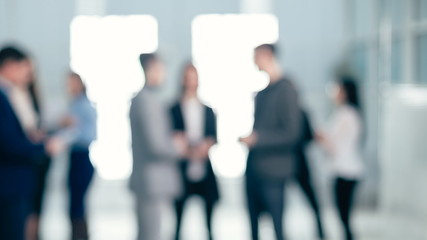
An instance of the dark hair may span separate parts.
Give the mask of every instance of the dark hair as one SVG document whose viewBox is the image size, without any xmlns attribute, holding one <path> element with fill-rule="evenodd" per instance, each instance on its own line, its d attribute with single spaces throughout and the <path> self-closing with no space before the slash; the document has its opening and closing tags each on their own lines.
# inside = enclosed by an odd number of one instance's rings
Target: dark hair
<svg viewBox="0 0 427 240">
<path fill-rule="evenodd" d="M 12 46 L 5 46 L 7 47 L 3 47 L 0 51 L 0 67 L 2 67 L 6 62 L 10 60 L 18 62 L 18 61 L 22 61 L 28 59 L 28 55 L 16 47 Z"/>
<path fill-rule="evenodd" d="M 184 65 L 182 73 L 181 87 L 180 98 L 183 98 L 184 95 L 186 90 L 186 86 L 185 84 L 187 71 L 190 69 L 194 69 L 197 73 L 198 72 L 197 69 L 194 64 L 190 61 L 189 61 Z"/>
<path fill-rule="evenodd" d="M 87 89 L 85 84 L 80 75 L 72 71 L 69 74 L 70 77 L 74 77 L 81 85 L 83 90 L 82 94 L 83 93 L 86 97 L 87 93 Z"/>
<path fill-rule="evenodd" d="M 255 49 L 255 51 L 260 50 L 267 50 L 271 52 L 273 56 L 277 56 L 277 46 L 274 44 L 264 44 L 257 46 Z"/>
<path fill-rule="evenodd" d="M 140 54 L 139 58 L 141 66 L 145 72 L 149 67 L 149 66 L 153 61 L 158 59 L 157 54 L 153 53 L 143 53 L 145 54 Z"/>
<path fill-rule="evenodd" d="M 338 83 L 344 92 L 346 97 L 346 104 L 347 104 L 354 107 L 355 108 L 360 111 L 361 109 L 359 97 L 358 87 L 356 81 L 353 76 L 347 75 L 343 75 L 338 78 Z"/>
<path fill-rule="evenodd" d="M 39 93 L 38 88 L 34 80 L 29 84 L 28 89 L 32 103 L 33 106 L 35 111 L 39 116 L 41 112 L 41 104 L 40 97 Z"/>
</svg>

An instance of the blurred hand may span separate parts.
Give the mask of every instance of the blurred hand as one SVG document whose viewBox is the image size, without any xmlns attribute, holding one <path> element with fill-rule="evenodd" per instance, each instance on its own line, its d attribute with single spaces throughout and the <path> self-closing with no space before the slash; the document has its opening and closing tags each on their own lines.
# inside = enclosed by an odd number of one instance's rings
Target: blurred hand
<svg viewBox="0 0 427 240">
<path fill-rule="evenodd" d="M 331 143 L 327 137 L 327 135 L 322 132 L 319 131 L 315 133 L 315 138 L 316 140 L 319 144 L 326 152 L 328 154 L 333 154 L 334 150 L 333 144 Z"/>
<path fill-rule="evenodd" d="M 206 139 L 200 144 L 193 149 L 193 156 L 191 157 L 195 158 L 200 159 L 204 161 L 207 159 L 208 159 L 209 155 L 210 148 L 215 144 L 215 140 L 213 139 L 207 138 L 209 139 Z"/>
<path fill-rule="evenodd" d="M 77 123 L 76 122 L 74 118 L 70 116 L 66 116 L 68 117 L 65 117 L 61 120 L 60 125 L 61 127 L 65 128 L 73 126 Z"/>
<path fill-rule="evenodd" d="M 176 148 L 177 149 L 180 156 L 183 157 L 189 154 L 189 145 L 187 140 L 184 134 L 182 133 L 176 133 L 173 138 L 173 141 Z"/>
<path fill-rule="evenodd" d="M 50 156 L 55 156 L 59 154 L 63 151 L 65 150 L 65 144 L 61 139 L 53 137 L 54 138 L 50 138 L 45 144 L 45 149 L 46 153 Z"/>
<path fill-rule="evenodd" d="M 316 140 L 316 141 L 323 142 L 327 139 L 326 138 L 323 132 L 317 131 L 314 136 Z"/>
<path fill-rule="evenodd" d="M 239 138 L 239 142 L 240 142 L 246 145 L 250 148 L 254 146 L 256 144 L 258 137 L 256 133 L 257 132 L 253 132 L 248 136 L 243 138 Z"/>
<path fill-rule="evenodd" d="M 46 137 L 46 135 L 43 131 L 39 130 L 34 130 L 29 133 L 29 137 L 31 141 L 35 143 L 39 143 L 43 142 L 43 141 Z"/>
</svg>

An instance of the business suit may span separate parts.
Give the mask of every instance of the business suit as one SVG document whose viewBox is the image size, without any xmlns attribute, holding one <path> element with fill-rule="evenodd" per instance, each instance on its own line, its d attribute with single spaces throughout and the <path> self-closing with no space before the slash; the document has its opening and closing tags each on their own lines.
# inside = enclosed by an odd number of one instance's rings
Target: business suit
<svg viewBox="0 0 427 240">
<path fill-rule="evenodd" d="M 172 131 L 169 114 L 167 109 L 162 103 L 155 88 L 149 87 L 144 87 L 132 100 L 130 111 L 130 118 L 132 137 L 133 165 L 133 171 L 130 180 L 130 188 L 135 193 L 137 200 L 139 232 L 138 237 L 139 240 L 160 240 L 161 227 L 160 210 L 162 202 L 171 203 L 181 192 L 181 185 L 177 167 L 178 152 L 172 142 Z"/>
<path fill-rule="evenodd" d="M 201 179 L 197 181 L 194 181 L 189 178 L 187 173 L 189 169 L 191 160 L 187 159 L 182 159 L 180 165 L 180 172 L 184 187 L 182 196 L 175 201 L 175 208 L 177 216 L 176 239 L 179 239 L 182 217 L 185 203 L 187 199 L 193 195 L 198 195 L 205 201 L 205 208 L 206 220 L 210 239 L 212 239 L 212 231 L 211 224 L 213 209 L 216 202 L 218 201 L 219 197 L 218 185 L 212 167 L 209 157 L 204 160 L 203 167 L 205 171 L 205 176 Z M 216 142 L 217 137 L 216 118 L 212 109 L 204 105 L 200 104 L 203 110 L 200 114 L 203 114 L 203 139 L 210 138 Z M 184 117 L 182 103 L 176 103 L 171 109 L 171 114 L 173 122 L 173 128 L 175 131 L 185 133 L 187 129 L 194 126 L 187 126 Z"/>
<path fill-rule="evenodd" d="M 0 86 L 0 182 L 0 239 L 16 240 L 20 240 L 24 239 L 24 233 L 25 223 L 31 209 L 31 202 L 34 192 L 34 168 L 36 163 L 43 160 L 45 156 L 44 148 L 43 144 L 33 144 L 27 137 L 7 97 L 7 88 Z"/>
<path fill-rule="evenodd" d="M 253 130 L 257 135 L 257 140 L 254 146 L 250 150 L 248 157 L 246 173 L 246 191 L 252 231 L 252 239 L 258 239 L 258 218 L 262 212 L 266 212 L 270 214 L 272 218 L 277 240 L 284 240 L 282 222 L 285 181 L 293 175 L 295 170 L 295 147 L 299 140 L 300 136 L 301 114 L 296 89 L 289 80 L 283 78 L 273 83 L 256 95 L 255 102 L 255 110 Z"/>
<path fill-rule="evenodd" d="M 296 148 L 296 179 L 314 212 L 316 220 L 318 235 L 319 239 L 324 239 L 324 233 L 321 219 L 319 206 L 318 202 L 311 180 L 311 175 L 308 160 L 306 154 L 306 149 L 308 144 L 312 141 L 314 137 L 313 130 L 310 123 L 308 115 L 305 111 L 302 111 L 302 127 L 301 138 L 299 143 Z"/>
</svg>

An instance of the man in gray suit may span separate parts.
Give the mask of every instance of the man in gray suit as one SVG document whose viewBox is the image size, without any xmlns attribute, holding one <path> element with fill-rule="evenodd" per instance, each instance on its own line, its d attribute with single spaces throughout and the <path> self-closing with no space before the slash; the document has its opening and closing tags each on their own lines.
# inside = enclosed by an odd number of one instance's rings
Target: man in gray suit
<svg viewBox="0 0 427 240">
<path fill-rule="evenodd" d="M 156 54 L 140 54 L 140 62 L 145 74 L 146 83 L 142 90 L 136 95 L 132 101 L 130 111 L 130 119 L 132 135 L 133 165 L 133 170 L 130 181 L 130 187 L 136 196 L 137 204 L 138 226 L 138 240 L 161 240 L 161 209 L 163 204 L 172 204 L 172 202 L 180 193 L 181 189 L 181 185 L 177 167 L 177 160 L 184 151 L 185 145 L 183 138 L 178 136 L 173 136 L 167 109 L 162 103 L 159 97 L 159 88 L 163 81 L 164 77 L 163 65 Z"/>
<path fill-rule="evenodd" d="M 246 189 L 249 212 L 251 222 L 252 240 L 258 240 L 258 219 L 261 213 L 265 212 L 269 214 L 272 218 L 277 240 L 284 240 L 282 218 L 284 206 L 284 188 L 286 180 L 292 176 L 294 171 L 294 149 L 299 140 L 301 124 L 301 113 L 298 101 L 297 91 L 292 83 L 283 76 L 276 58 L 276 50 L 274 45 L 265 44 L 255 48 L 255 63 L 261 71 L 265 72 L 269 75 L 270 81 L 268 86 L 263 90 L 258 93 L 255 99 L 255 110 L 253 132 L 247 137 L 239 139 L 240 141 L 248 146 L 250 151 L 248 157 L 246 173 Z"/>
</svg>

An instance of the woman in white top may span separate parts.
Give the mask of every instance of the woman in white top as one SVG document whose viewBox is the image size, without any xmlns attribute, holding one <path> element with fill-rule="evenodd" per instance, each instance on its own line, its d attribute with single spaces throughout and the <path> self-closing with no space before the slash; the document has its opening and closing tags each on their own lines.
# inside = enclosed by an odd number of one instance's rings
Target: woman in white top
<svg viewBox="0 0 427 240">
<path fill-rule="evenodd" d="M 212 227 L 212 217 L 214 208 L 219 199 L 218 184 L 211 165 L 209 155 L 210 148 L 215 144 L 217 139 L 216 118 L 212 109 L 202 103 L 197 95 L 198 87 L 198 72 L 194 65 L 190 63 L 185 66 L 184 75 L 182 82 L 182 94 L 180 99 L 171 109 L 171 115 L 174 131 L 185 136 L 189 146 L 186 156 L 182 160 L 180 166 L 182 180 L 184 184 L 184 191 L 183 195 L 176 199 L 175 206 L 177 222 L 175 237 L 176 240 L 180 239 L 180 230 L 184 208 L 188 198 L 195 196 L 199 196 L 203 199 L 205 206 L 206 221 L 208 229 L 208 239 L 213 240 Z"/>
<path fill-rule="evenodd" d="M 325 133 L 319 133 L 317 138 L 321 145 L 329 155 L 332 163 L 332 167 L 335 178 L 334 194 L 336 206 L 345 232 L 345 239 L 352 240 L 353 236 L 350 223 L 350 219 L 353 207 L 354 192 L 357 185 L 363 174 L 363 164 L 361 154 L 360 146 L 363 129 L 360 111 L 360 106 L 357 86 L 352 77 L 346 76 L 342 76 L 335 85 L 332 92 L 332 98 L 337 106 L 328 129 Z"/>
</svg>

